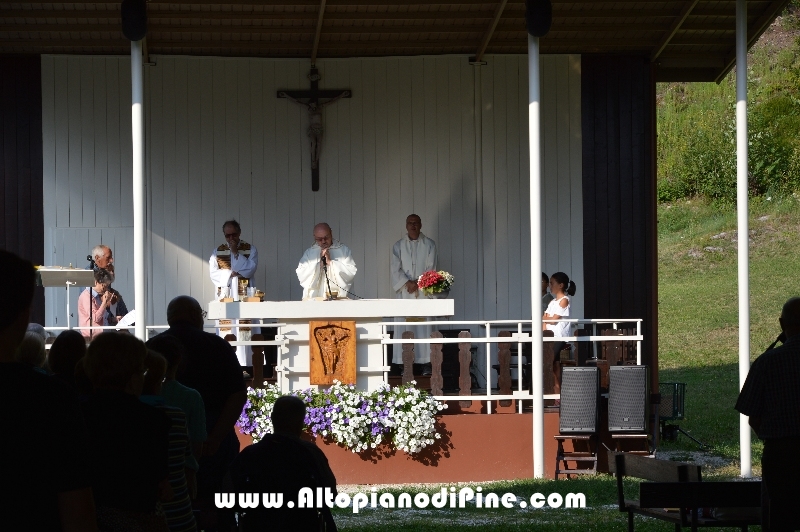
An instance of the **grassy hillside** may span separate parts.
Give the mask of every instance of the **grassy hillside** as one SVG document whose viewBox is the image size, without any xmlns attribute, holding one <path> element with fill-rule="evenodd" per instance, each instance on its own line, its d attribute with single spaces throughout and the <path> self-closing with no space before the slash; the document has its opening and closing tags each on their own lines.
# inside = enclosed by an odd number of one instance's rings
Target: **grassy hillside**
<svg viewBox="0 0 800 532">
<path fill-rule="evenodd" d="M 735 160 L 735 110 L 736 98 L 735 75 L 733 70 L 719 85 L 711 83 L 679 83 L 659 84 L 657 90 L 658 112 L 658 192 L 660 201 L 671 201 L 700 195 L 720 203 L 732 204 L 735 200 L 736 181 Z M 768 196 L 787 195 L 800 189 L 800 137 L 796 134 L 800 127 L 800 46 L 798 42 L 800 19 L 794 13 L 794 4 L 776 21 L 753 48 L 748 59 L 748 101 L 750 185 L 751 194 Z"/>
<path fill-rule="evenodd" d="M 732 409 L 738 394 L 738 308 L 736 215 L 733 208 L 724 208 L 696 199 L 660 205 L 658 213 L 659 223 L 659 346 L 660 382 L 687 382 L 687 419 L 678 423 L 702 441 L 713 446 L 717 454 L 735 459 L 738 455 L 738 414 Z M 751 204 L 750 227 L 750 347 L 752 360 L 771 343 L 780 331 L 777 319 L 782 305 L 789 296 L 800 295 L 800 261 L 796 260 L 800 242 L 800 207 L 796 198 L 790 197 L 779 201 L 755 199 Z M 688 439 L 682 438 L 679 448 L 694 447 Z M 760 444 L 756 444 L 754 463 L 760 461 Z"/>
</svg>

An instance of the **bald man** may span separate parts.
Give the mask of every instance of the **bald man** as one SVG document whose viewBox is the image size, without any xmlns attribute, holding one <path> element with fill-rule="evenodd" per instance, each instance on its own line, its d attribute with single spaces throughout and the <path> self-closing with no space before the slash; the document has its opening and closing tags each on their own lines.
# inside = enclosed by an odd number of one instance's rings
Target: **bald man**
<svg viewBox="0 0 800 532">
<path fill-rule="evenodd" d="M 769 520 L 769 530 L 797 530 L 800 526 L 794 504 L 797 479 L 800 475 L 800 465 L 797 461 L 788 459 L 800 446 L 800 298 L 794 296 L 784 304 L 779 321 L 783 334 L 784 342 L 782 346 L 766 351 L 753 362 L 736 404 L 735 409 L 749 417 L 749 423 L 763 443 L 762 468 L 763 489 L 769 498 L 767 513 Z"/>
<path fill-rule="evenodd" d="M 340 297 L 346 297 L 352 285 L 357 269 L 349 248 L 334 239 L 330 226 L 326 223 L 319 223 L 314 228 L 314 245 L 306 250 L 300 261 L 296 271 L 300 283 L 303 288 L 303 300 L 326 297 L 328 280 L 332 292 L 338 292 Z"/>
</svg>

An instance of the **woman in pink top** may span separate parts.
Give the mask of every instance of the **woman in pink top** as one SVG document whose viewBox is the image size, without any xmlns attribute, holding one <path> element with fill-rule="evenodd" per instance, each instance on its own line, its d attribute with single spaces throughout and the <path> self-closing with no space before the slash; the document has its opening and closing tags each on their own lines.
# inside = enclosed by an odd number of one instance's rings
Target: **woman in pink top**
<svg viewBox="0 0 800 532">
<path fill-rule="evenodd" d="M 95 287 L 87 287 L 80 295 L 78 301 L 79 327 L 107 326 L 116 324 L 116 318 L 112 314 L 110 308 L 112 301 L 113 293 L 110 289 L 113 278 L 106 269 L 99 269 L 94 272 Z M 80 329 L 81 334 L 86 337 L 91 338 L 103 332 L 103 329 Z"/>
</svg>

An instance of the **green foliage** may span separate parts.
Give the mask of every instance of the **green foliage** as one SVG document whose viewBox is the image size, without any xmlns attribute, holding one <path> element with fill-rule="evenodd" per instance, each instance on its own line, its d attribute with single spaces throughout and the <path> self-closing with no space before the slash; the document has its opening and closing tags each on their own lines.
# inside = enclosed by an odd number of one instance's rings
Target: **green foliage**
<svg viewBox="0 0 800 532">
<path fill-rule="evenodd" d="M 660 203 L 698 196 L 707 198 L 718 204 L 733 204 L 736 199 L 736 141 L 735 120 L 736 100 L 734 70 L 718 85 L 707 83 L 671 83 L 658 85 L 658 172 L 657 195 Z M 787 196 L 800 189 L 800 140 L 796 134 L 800 129 L 800 43 L 793 39 L 788 47 L 780 45 L 785 39 L 776 38 L 759 44 L 751 52 L 748 62 L 749 193 L 751 197 Z M 775 36 L 800 28 L 793 2 L 781 21 L 769 30 Z"/>
</svg>

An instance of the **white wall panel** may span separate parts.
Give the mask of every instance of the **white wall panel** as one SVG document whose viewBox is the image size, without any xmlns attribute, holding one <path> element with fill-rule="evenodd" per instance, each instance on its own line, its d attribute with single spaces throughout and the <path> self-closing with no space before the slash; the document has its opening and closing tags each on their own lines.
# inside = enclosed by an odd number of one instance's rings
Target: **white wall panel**
<svg viewBox="0 0 800 532">
<path fill-rule="evenodd" d="M 527 106 L 527 59 L 523 56 L 487 56 L 487 66 L 471 67 L 465 57 L 426 57 L 319 61 L 322 88 L 351 88 L 354 96 L 325 107 L 320 190 L 312 193 L 307 110 L 287 100 L 275 98 L 277 90 L 309 88 L 307 61 L 181 57 L 159 57 L 146 71 L 146 144 L 149 313 L 155 323 L 164 323 L 166 302 L 184 292 L 206 302 L 214 296 L 207 274 L 207 257 L 223 241 L 221 224 L 230 217 L 240 220 L 243 238 L 259 247 L 260 266 L 253 282 L 275 300 L 299 299 L 302 292 L 293 273 L 302 251 L 311 244 L 314 223 L 329 221 L 336 237 L 352 248 L 360 270 L 352 291 L 365 298 L 390 297 L 389 255 L 392 244 L 404 234 L 405 216 L 413 211 L 423 217 L 423 231 L 439 243 L 440 267 L 455 274 L 456 319 L 529 318 L 530 314 Z M 43 97 L 46 263 L 85 265 L 83 258 L 100 240 L 113 247 L 117 261 L 117 286 L 132 307 L 132 211 L 130 203 L 130 68 L 128 58 L 44 56 L 43 61 Z M 542 92 L 544 165 L 544 264 L 547 272 L 565 271 L 579 284 L 574 314 L 582 314 L 582 252 L 580 104 L 580 58 L 571 56 L 544 56 Z M 48 325 L 63 320 L 64 290 L 48 291 Z M 481 111 L 481 153 L 475 154 L 476 97 Z M 478 256 L 477 223 L 484 227 L 483 257 Z M 485 290 L 479 295 L 477 272 L 482 261 Z M 477 190 L 476 163 L 483 173 L 482 190 Z M 483 71 L 478 91 L 473 83 L 477 67 Z M 478 298 L 484 298 L 484 316 L 478 316 Z"/>
</svg>

